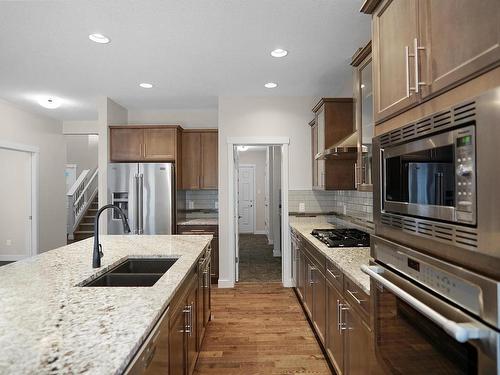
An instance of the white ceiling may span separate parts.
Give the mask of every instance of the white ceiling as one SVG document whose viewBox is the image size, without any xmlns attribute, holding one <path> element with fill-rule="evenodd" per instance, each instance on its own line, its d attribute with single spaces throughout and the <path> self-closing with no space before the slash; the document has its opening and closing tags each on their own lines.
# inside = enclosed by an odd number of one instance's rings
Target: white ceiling
<svg viewBox="0 0 500 375">
<path fill-rule="evenodd" d="M 351 72 L 349 61 L 355 50 L 366 43 L 370 34 L 370 17 L 359 13 L 361 0 L 148 0 L 142 1 L 120 0 L 100 1 L 4 1 L 0 3 L 0 97 L 9 101 L 64 120 L 96 119 L 96 98 L 100 95 L 107 95 L 131 110 L 216 108 L 218 95 L 247 95 L 314 96 L 337 95 L 350 86 Z M 55 95 L 67 100 L 61 108 L 47 111 L 35 103 L 36 95 Z M 102 45 L 91 42 L 87 36 L 92 33 L 101 33 L 111 38 L 111 44 Z M 283 59 L 270 58 L 269 51 L 279 47 L 289 50 L 289 55 Z M 279 82 L 279 88 L 271 90 L 262 87 L 268 81 Z M 137 86 L 141 82 L 151 82 L 156 86 L 148 91 Z"/>
</svg>

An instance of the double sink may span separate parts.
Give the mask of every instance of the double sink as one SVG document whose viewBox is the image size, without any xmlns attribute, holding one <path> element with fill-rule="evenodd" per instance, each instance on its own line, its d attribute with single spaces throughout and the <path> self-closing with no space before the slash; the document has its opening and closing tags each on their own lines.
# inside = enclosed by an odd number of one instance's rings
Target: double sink
<svg viewBox="0 0 500 375">
<path fill-rule="evenodd" d="M 90 281 L 82 286 L 87 287 L 149 287 L 154 285 L 172 266 L 179 258 L 129 258 L 97 278 Z"/>
</svg>

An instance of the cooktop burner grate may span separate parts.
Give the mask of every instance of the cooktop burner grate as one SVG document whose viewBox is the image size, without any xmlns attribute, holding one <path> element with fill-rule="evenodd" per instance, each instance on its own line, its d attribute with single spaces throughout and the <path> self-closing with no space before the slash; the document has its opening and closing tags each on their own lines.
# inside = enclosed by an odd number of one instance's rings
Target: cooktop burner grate
<svg viewBox="0 0 500 375">
<path fill-rule="evenodd" d="M 370 235 L 367 233 L 357 229 L 346 228 L 348 229 L 315 229 L 310 233 L 324 243 L 329 247 L 370 247 Z"/>
</svg>

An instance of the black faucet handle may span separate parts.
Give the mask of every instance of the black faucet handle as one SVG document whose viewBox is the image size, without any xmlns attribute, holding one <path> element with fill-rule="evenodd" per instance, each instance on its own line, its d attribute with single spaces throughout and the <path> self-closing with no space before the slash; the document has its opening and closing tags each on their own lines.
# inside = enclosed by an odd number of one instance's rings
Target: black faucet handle
<svg viewBox="0 0 500 375">
<path fill-rule="evenodd" d="M 101 258 L 105 255 L 104 254 L 102 250 L 102 245 L 100 244 L 98 245 L 99 249 L 99 253 Z"/>
</svg>

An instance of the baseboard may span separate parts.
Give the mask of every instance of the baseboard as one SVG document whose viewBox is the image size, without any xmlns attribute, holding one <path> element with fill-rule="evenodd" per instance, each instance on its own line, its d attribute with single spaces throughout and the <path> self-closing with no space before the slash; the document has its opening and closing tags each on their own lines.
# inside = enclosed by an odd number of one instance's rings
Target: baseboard
<svg viewBox="0 0 500 375">
<path fill-rule="evenodd" d="M 22 255 L 0 255 L 0 261 L 12 261 L 12 262 L 24 259 L 25 258 L 29 257 L 30 256 Z"/>
<path fill-rule="evenodd" d="M 266 230 L 260 230 L 258 231 L 254 231 L 254 234 L 263 234 L 267 235 L 268 234 Z"/>
<path fill-rule="evenodd" d="M 279 250 L 273 249 L 273 256 L 276 257 L 281 257 L 281 251 L 278 249 Z"/>
<path fill-rule="evenodd" d="M 293 279 L 287 279 L 283 284 L 284 287 L 287 288 L 293 288 L 295 287 Z"/>
<path fill-rule="evenodd" d="M 268 243 L 269 245 L 273 245 L 273 239 L 268 239 Z"/>
<path fill-rule="evenodd" d="M 234 288 L 234 282 L 231 280 L 227 280 L 219 279 L 218 282 L 218 288 Z"/>
</svg>

